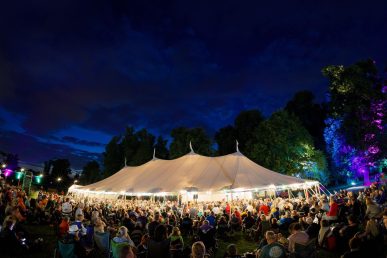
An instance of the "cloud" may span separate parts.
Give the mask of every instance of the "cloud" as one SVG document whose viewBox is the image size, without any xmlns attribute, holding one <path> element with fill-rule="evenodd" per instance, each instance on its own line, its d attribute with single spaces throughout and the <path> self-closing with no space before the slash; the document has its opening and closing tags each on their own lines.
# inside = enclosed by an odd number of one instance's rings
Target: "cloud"
<svg viewBox="0 0 387 258">
<path fill-rule="evenodd" d="M 83 151 L 61 144 L 48 144 L 40 141 L 34 137 L 28 135 L 15 132 L 3 131 L 0 134 L 0 145 L 3 151 L 18 154 L 19 158 L 25 162 L 28 162 L 37 164 L 41 164 L 49 159 L 64 158 L 69 159 L 73 168 L 78 169 L 82 168 L 88 161 L 95 160 L 101 160 L 101 153 L 94 153 Z"/>
</svg>

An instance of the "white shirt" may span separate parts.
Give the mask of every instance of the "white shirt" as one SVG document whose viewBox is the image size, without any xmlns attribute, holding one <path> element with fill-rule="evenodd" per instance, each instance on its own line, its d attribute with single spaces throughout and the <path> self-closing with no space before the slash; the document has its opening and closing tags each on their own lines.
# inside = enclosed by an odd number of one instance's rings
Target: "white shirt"
<svg viewBox="0 0 387 258">
<path fill-rule="evenodd" d="M 83 210 L 79 207 L 78 207 L 75 213 L 75 217 L 76 219 L 78 214 L 82 214 L 83 216 Z"/>
<path fill-rule="evenodd" d="M 66 202 L 62 204 L 62 213 L 68 214 L 72 212 L 72 205 L 68 202 Z"/>
</svg>

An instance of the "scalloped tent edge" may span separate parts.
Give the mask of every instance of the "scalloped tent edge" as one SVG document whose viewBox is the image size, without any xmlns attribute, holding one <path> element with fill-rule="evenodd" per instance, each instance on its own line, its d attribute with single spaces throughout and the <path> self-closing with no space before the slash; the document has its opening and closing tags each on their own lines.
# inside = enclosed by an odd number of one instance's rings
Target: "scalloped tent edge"
<svg viewBox="0 0 387 258">
<path fill-rule="evenodd" d="M 69 193 L 90 195 L 137 196 L 152 196 L 183 195 L 190 199 L 194 198 L 194 195 L 211 195 L 214 197 L 206 199 L 218 199 L 228 194 L 244 197 L 249 196 L 243 193 L 249 193 L 261 191 L 268 191 L 294 189 L 300 189 L 309 190 L 314 188 L 316 192 L 320 190 L 318 181 L 303 179 L 278 173 L 265 168 L 255 163 L 238 151 L 234 153 L 217 157 L 209 157 L 201 155 L 191 152 L 179 158 L 171 160 L 158 159 L 154 155 L 153 159 L 139 166 L 126 166 L 116 173 L 109 177 L 95 183 L 86 186 L 74 185 L 69 188 Z"/>
</svg>

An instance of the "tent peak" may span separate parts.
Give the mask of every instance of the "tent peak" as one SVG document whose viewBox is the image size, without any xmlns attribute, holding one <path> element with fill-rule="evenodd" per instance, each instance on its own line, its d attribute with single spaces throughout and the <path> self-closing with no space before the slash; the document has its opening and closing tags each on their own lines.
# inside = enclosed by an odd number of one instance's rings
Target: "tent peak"
<svg viewBox="0 0 387 258">
<path fill-rule="evenodd" d="M 190 141 L 189 145 L 191 152 L 189 153 L 195 153 L 192 146 L 192 142 Z"/>
<path fill-rule="evenodd" d="M 155 153 L 156 155 L 156 148 L 154 148 L 153 152 L 153 156 L 152 160 L 155 160 L 156 158 Z"/>
</svg>

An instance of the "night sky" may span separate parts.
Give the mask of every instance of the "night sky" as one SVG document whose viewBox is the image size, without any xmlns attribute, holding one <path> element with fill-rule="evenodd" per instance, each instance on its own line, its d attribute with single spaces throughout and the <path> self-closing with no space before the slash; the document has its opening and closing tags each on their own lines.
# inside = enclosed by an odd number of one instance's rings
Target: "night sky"
<svg viewBox="0 0 387 258">
<path fill-rule="evenodd" d="M 321 76 L 321 67 L 332 64 L 350 64 L 362 59 L 372 58 L 382 66 L 387 62 L 387 1 L 336 1 L 290 1 L 98 1 L 81 0 L 47 1 L 5 1 L 0 6 L 0 150 L 19 154 L 20 160 L 38 164 L 51 158 L 69 158 L 74 168 L 80 168 L 89 160 L 100 156 L 111 137 L 120 133 L 129 125 L 139 129 L 145 127 L 154 134 L 168 136 L 171 129 L 177 126 L 204 127 L 211 135 L 219 128 L 232 123 L 235 117 L 241 110 L 258 108 L 267 116 L 284 106 L 296 91 L 310 89 L 320 102 L 324 100 L 328 82 Z"/>
</svg>

